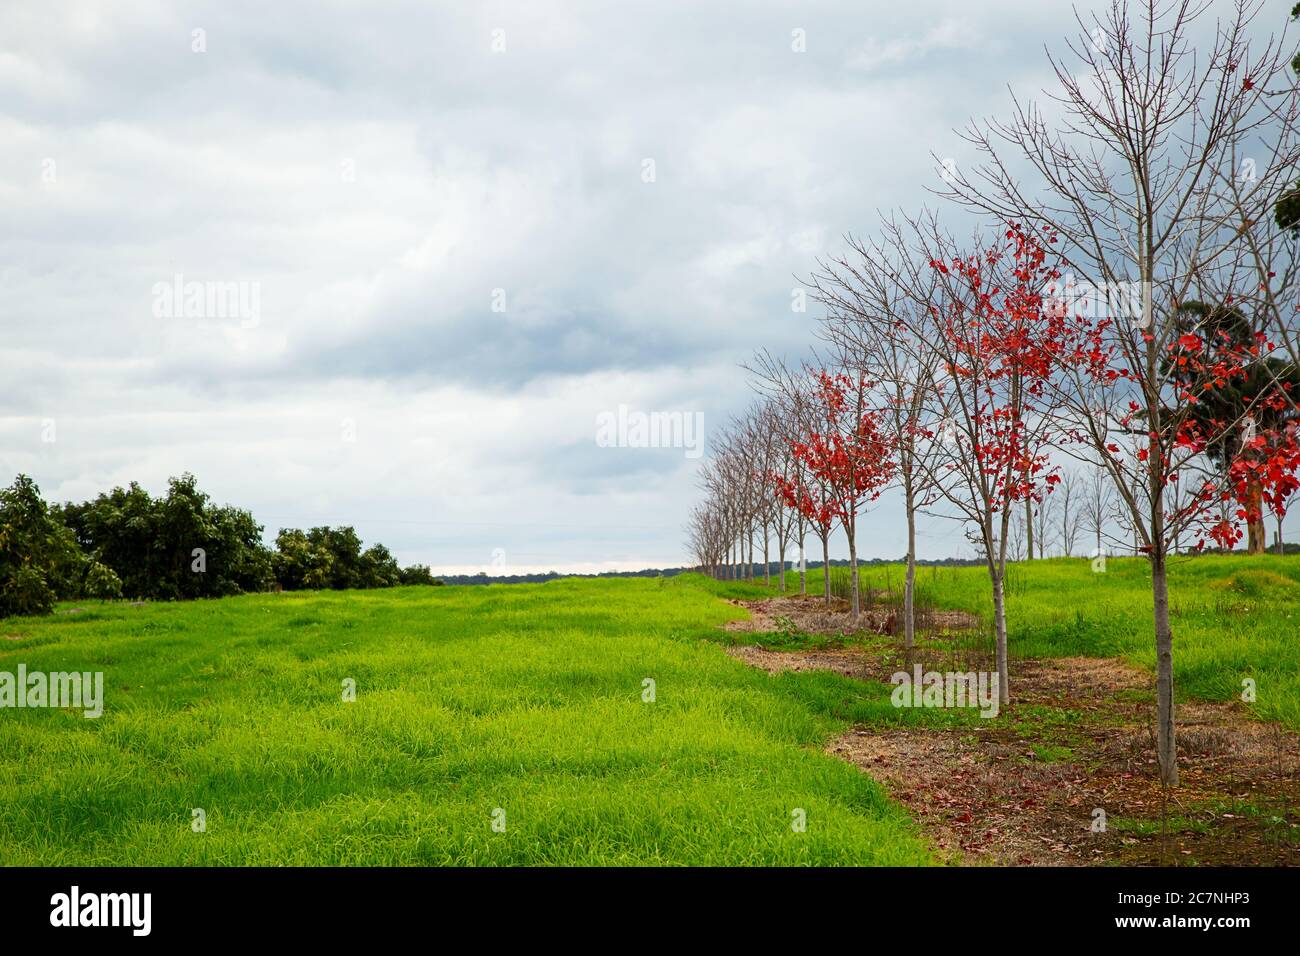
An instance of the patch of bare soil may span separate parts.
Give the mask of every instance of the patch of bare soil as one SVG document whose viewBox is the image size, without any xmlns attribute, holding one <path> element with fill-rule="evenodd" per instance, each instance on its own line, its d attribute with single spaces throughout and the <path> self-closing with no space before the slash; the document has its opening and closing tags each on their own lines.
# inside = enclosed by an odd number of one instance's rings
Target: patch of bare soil
<svg viewBox="0 0 1300 956">
<path fill-rule="evenodd" d="M 1154 677 L 1117 659 L 1061 658 L 1012 662 L 1012 702 L 998 717 L 951 728 L 926 727 L 854 728 L 830 744 L 828 751 L 861 767 L 907 807 L 942 856 L 967 865 L 1081 865 L 1111 863 L 1166 865 L 1300 865 L 1300 737 L 1278 725 L 1252 720 L 1241 706 L 1189 701 L 1177 706 L 1180 785 L 1164 793 L 1158 781 L 1154 752 Z M 799 651 L 731 647 L 733 656 L 768 671 L 826 669 L 854 678 L 886 681 L 903 658 L 895 640 L 877 637 L 852 647 Z M 907 662 L 945 671 L 961 665 L 953 648 L 932 646 Z M 762 609 L 768 620 L 788 616 L 780 599 Z M 971 661 L 971 669 L 987 669 L 988 661 Z"/>
<path fill-rule="evenodd" d="M 880 679 L 880 657 L 867 654 L 862 648 L 839 648 L 800 652 L 775 651 L 748 645 L 739 645 L 726 648 L 729 654 L 753 666 L 775 673 L 786 670 L 800 671 L 817 670 L 826 670 L 861 679 Z"/>
<path fill-rule="evenodd" d="M 855 627 L 850 623 L 848 603 L 834 598 L 828 606 L 820 597 L 809 596 L 784 597 L 752 601 L 728 601 L 733 605 L 746 608 L 752 616 L 747 620 L 727 622 L 725 629 L 729 631 L 754 632 L 776 632 L 797 630 L 802 632 L 826 635 L 845 635 L 863 630 L 879 633 L 881 628 L 888 626 L 889 615 L 864 613 L 861 623 Z"/>
<path fill-rule="evenodd" d="M 778 632 L 796 630 L 809 634 L 847 636 L 862 634 L 892 635 L 901 631 L 903 625 L 896 610 L 890 606 L 870 603 L 871 594 L 865 595 L 858 624 L 851 623 L 848 602 L 834 598 L 828 606 L 822 597 L 810 594 L 779 597 L 754 601 L 728 601 L 734 605 L 746 608 L 752 616 L 749 620 L 728 622 L 724 628 L 729 631 L 748 632 Z M 925 610 L 918 615 L 918 626 L 930 631 L 943 632 L 968 628 L 978 623 L 977 619 L 963 611 Z"/>
</svg>

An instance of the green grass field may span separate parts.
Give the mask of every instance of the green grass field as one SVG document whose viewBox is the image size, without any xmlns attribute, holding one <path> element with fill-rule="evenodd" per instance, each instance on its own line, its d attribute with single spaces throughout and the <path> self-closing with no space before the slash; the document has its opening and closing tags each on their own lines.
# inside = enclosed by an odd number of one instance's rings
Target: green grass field
<svg viewBox="0 0 1300 956">
<path fill-rule="evenodd" d="M 637 579 L 503 586 L 247 596 L 186 604 L 88 606 L 84 614 L 0 621 L 0 634 L 26 636 L 0 643 L 0 670 L 104 670 L 106 709 L 98 720 L 59 710 L 0 710 L 0 860 L 7 864 L 921 864 L 930 858 L 903 812 L 858 770 L 818 751 L 833 729 L 875 713 L 895 720 L 883 686 L 867 698 L 861 685 L 825 673 L 770 678 L 730 658 L 707 636 L 740 611 L 716 599 L 714 592 L 754 593 L 702 581 Z M 192 808 L 206 811 L 206 833 L 192 832 Z M 356 680 L 356 702 L 341 699 L 344 679 Z M 655 680 L 655 702 L 642 701 L 644 679 Z M 796 808 L 806 813 L 806 832 L 792 828 Z M 505 810 L 505 832 L 491 828 L 496 809 Z"/>
<path fill-rule="evenodd" d="M 720 624 L 745 613 L 718 599 L 768 593 L 748 586 L 686 576 L 673 579 L 564 580 L 535 585 L 255 595 L 185 604 L 86 604 L 79 614 L 0 620 L 0 671 L 104 671 L 106 707 L 99 720 L 57 709 L 0 709 L 0 863 L 11 865 L 408 864 L 920 864 L 934 862 L 907 815 L 858 769 L 821 752 L 830 736 L 855 721 L 875 725 L 967 719 L 949 711 L 891 708 L 886 687 L 816 671 L 768 676 L 725 655 Z M 1244 675 L 1257 679 L 1257 714 L 1300 726 L 1300 636 L 1294 616 L 1298 559 L 1208 557 L 1178 562 L 1173 578 L 1179 692 L 1218 700 L 1237 696 Z M 1022 655 L 1122 655 L 1147 668 L 1152 664 L 1148 579 L 1141 561 L 1110 560 L 1105 574 L 1092 574 L 1087 560 L 1038 562 L 1013 569 L 1009 600 L 1012 653 Z M 981 568 L 921 569 L 921 599 L 937 606 L 985 612 L 989 602 Z M 898 587 L 900 567 L 865 568 L 865 587 Z M 191 829 L 194 808 L 206 813 L 206 833 Z M 355 680 L 356 701 L 343 701 L 344 680 Z M 655 682 L 655 701 L 642 700 L 647 677 Z M 806 831 L 792 828 L 796 809 L 805 813 Z M 504 832 L 492 829 L 496 810 L 504 810 Z"/>
</svg>

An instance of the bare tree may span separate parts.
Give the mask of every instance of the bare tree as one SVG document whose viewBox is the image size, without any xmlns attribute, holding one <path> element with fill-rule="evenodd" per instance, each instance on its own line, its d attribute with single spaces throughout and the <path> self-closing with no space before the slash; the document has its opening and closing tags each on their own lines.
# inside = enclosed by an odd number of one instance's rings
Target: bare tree
<svg viewBox="0 0 1300 956">
<path fill-rule="evenodd" d="M 1054 494 L 1043 496 L 1041 500 L 1036 502 L 1030 499 L 1032 507 L 1027 519 L 1033 530 L 1033 538 L 1029 545 L 1036 545 L 1038 550 L 1037 556 L 1041 559 L 1047 557 L 1051 542 L 1052 534 L 1055 528 L 1055 515 L 1060 498 L 1060 485 L 1059 483 Z"/>
<path fill-rule="evenodd" d="M 722 577 L 725 554 L 726 535 L 721 511 L 713 499 L 707 499 L 694 507 L 687 521 L 687 543 L 698 569 L 716 578 Z"/>
<path fill-rule="evenodd" d="M 777 482 L 790 480 L 798 463 L 786 439 L 782 408 L 778 400 L 770 398 L 762 404 L 759 423 L 766 435 L 766 440 L 769 444 L 767 472 L 765 478 L 768 510 L 776 538 L 779 567 L 778 588 L 783 592 L 787 590 L 786 574 L 788 546 L 793 536 L 799 533 L 799 513 L 786 505 L 777 492 Z"/>
<path fill-rule="evenodd" d="M 776 468 L 778 451 L 765 402 L 750 409 L 735 425 L 736 438 L 747 474 L 745 486 L 749 497 L 748 506 L 753 523 L 761 534 L 762 544 L 764 585 L 771 587 L 770 545 L 781 508 L 772 488 L 772 477 Z M 753 576 L 751 559 L 751 581 Z"/>
<path fill-rule="evenodd" d="M 1096 544 L 1091 555 L 1095 558 L 1103 558 L 1107 552 L 1104 536 L 1114 510 L 1114 492 L 1110 477 L 1101 466 L 1090 467 L 1082 483 L 1082 508 L 1083 524 Z"/>
<path fill-rule="evenodd" d="M 1007 540 L 1006 554 L 1011 561 L 1021 561 L 1025 559 L 1026 533 L 1026 523 L 1025 514 L 1017 509 L 1010 512 L 1006 528 Z"/>
<path fill-rule="evenodd" d="M 1077 538 L 1079 523 L 1080 500 L 1083 493 L 1082 483 L 1076 471 L 1071 470 L 1065 472 L 1054 496 L 1059 504 L 1057 523 L 1059 537 L 1064 557 L 1072 557 Z"/>
</svg>

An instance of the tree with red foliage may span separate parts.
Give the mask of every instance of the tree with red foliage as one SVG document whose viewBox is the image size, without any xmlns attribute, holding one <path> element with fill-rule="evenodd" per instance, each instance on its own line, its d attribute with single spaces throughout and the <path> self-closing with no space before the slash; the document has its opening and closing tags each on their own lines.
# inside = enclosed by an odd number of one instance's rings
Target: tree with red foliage
<svg viewBox="0 0 1300 956">
<path fill-rule="evenodd" d="M 850 559 L 851 619 L 856 624 L 861 606 L 857 560 L 857 532 L 859 515 L 864 505 L 877 500 L 893 476 L 892 444 L 881 426 L 879 411 L 871 407 L 872 383 L 859 376 L 819 368 L 812 373 L 811 397 L 818 420 L 812 431 L 790 444 L 794 457 L 806 467 L 820 494 L 796 494 L 794 500 L 818 529 L 825 528 L 827 518 L 839 523 L 847 538 Z M 828 547 L 823 537 L 824 551 L 828 554 Z M 828 560 L 823 572 L 829 575 Z"/>
<path fill-rule="evenodd" d="M 773 475 L 773 486 L 779 498 L 787 507 L 796 511 L 815 532 L 822 544 L 824 572 L 829 568 L 829 540 L 836 518 L 833 508 L 828 504 L 825 486 L 805 468 L 799 468 L 791 475 Z M 831 599 L 829 573 L 824 573 L 824 603 L 829 604 Z M 792 458 L 799 461 L 794 451 L 798 441 L 791 441 Z"/>
<path fill-rule="evenodd" d="M 1288 445 L 1284 456 L 1277 466 L 1287 477 L 1279 476 L 1272 489 L 1272 493 L 1265 502 L 1275 518 L 1277 530 L 1277 554 L 1285 555 L 1285 546 L 1283 538 L 1283 524 L 1287 511 L 1289 498 L 1300 490 L 1300 482 L 1295 477 L 1300 470 L 1300 424 L 1292 422 L 1286 426 L 1285 431 L 1275 434 L 1275 441 Z"/>
<path fill-rule="evenodd" d="M 1269 449 L 1284 437 L 1288 425 L 1299 417 L 1291 393 L 1300 391 L 1300 374 L 1291 362 L 1271 354 L 1251 355 L 1250 344 L 1267 341 L 1238 303 L 1213 307 L 1197 301 L 1183 303 L 1177 311 L 1180 334 L 1177 340 L 1187 347 L 1169 351 L 1164 363 L 1178 384 L 1183 377 L 1195 378 L 1218 351 L 1227 350 L 1228 364 L 1243 364 L 1241 371 L 1225 379 L 1212 390 L 1201 389 L 1195 402 L 1187 403 L 1190 413 L 1211 436 L 1205 450 L 1211 478 L 1225 493 L 1235 485 L 1228 472 L 1235 461 L 1265 465 Z M 1264 482 L 1253 477 L 1254 468 L 1238 469 L 1238 476 L 1246 479 L 1231 497 L 1239 499 L 1246 522 L 1248 554 L 1263 554 L 1267 546 L 1264 519 Z M 1237 431 L 1223 429 L 1223 423 L 1243 422 Z M 1196 347 L 1197 355 L 1189 356 L 1186 349 Z"/>
<path fill-rule="evenodd" d="M 1208 492 L 1217 493 L 1219 502 L 1232 508 L 1232 518 L 1222 517 L 1207 529 L 1206 535 L 1225 548 L 1233 547 L 1242 537 L 1240 521 L 1249 528 L 1262 523 L 1265 505 L 1277 517 L 1279 524 L 1286 513 L 1288 500 L 1300 487 L 1300 442 L 1297 438 L 1297 425 L 1293 420 L 1283 427 L 1252 435 L 1243 441 L 1241 450 L 1228 466 L 1225 481 L 1219 486 L 1210 485 Z M 1261 403 L 1265 405 L 1290 407 L 1281 396 L 1275 395 Z"/>
<path fill-rule="evenodd" d="M 962 255 L 939 232 L 916 230 L 930 253 L 929 266 L 940 279 L 932 300 L 933 316 L 921 332 L 929 349 L 940 358 L 940 375 L 927 403 L 927 434 L 936 453 L 927 458 L 931 481 L 945 500 L 970 527 L 970 534 L 986 563 L 992 592 L 1000 702 L 1006 704 L 1010 696 L 1004 585 L 1013 505 L 1040 500 L 1061 480 L 1048 454 L 1053 442 L 1051 393 L 1047 386 L 1059 347 L 1059 320 L 1045 312 L 1041 291 L 1054 275 L 1042 242 L 1024 230 L 1011 226 L 995 244 Z"/>
</svg>

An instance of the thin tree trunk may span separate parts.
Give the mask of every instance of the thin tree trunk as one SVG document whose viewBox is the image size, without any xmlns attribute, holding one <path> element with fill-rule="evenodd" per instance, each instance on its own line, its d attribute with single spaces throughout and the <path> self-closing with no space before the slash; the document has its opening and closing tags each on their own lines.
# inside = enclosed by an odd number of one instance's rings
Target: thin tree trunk
<svg viewBox="0 0 1300 956">
<path fill-rule="evenodd" d="M 1034 536 L 1033 505 L 1032 498 L 1027 497 L 1025 501 L 1026 554 L 1028 560 L 1034 560 Z"/>
<path fill-rule="evenodd" d="M 771 584 L 770 554 L 769 551 L 769 526 L 764 523 L 763 530 L 763 546 L 764 568 L 764 576 L 765 586 L 770 588 Z"/>
<path fill-rule="evenodd" d="M 914 645 L 915 621 L 914 609 L 916 554 L 916 537 L 915 514 L 912 496 L 909 490 L 906 504 L 907 514 L 908 546 L 904 601 L 904 618 L 905 648 L 911 650 Z"/>
<path fill-rule="evenodd" d="M 1166 786 L 1178 786 L 1178 779 L 1173 692 L 1172 643 L 1167 581 L 1167 566 L 1165 557 L 1158 545 L 1152 555 L 1152 574 L 1157 662 L 1157 752 L 1161 781 Z"/>
<path fill-rule="evenodd" d="M 1248 490 L 1248 500 L 1254 511 L 1255 516 L 1253 520 L 1249 520 L 1247 528 L 1248 536 L 1248 554 L 1255 555 L 1267 553 L 1267 534 L 1263 514 L 1261 485 L 1257 482 L 1252 482 Z"/>
<path fill-rule="evenodd" d="M 801 596 L 807 596 L 807 579 L 806 564 L 805 539 L 801 536 L 799 540 L 799 566 L 800 592 Z"/>
<path fill-rule="evenodd" d="M 787 563 L 785 555 L 788 544 L 788 528 L 783 534 L 780 526 L 778 526 L 778 539 L 779 561 L 780 566 L 779 575 L 779 590 L 784 593 L 787 589 L 786 576 Z"/>
<path fill-rule="evenodd" d="M 855 527 L 851 526 L 847 529 L 850 559 L 851 622 L 856 625 L 858 621 L 860 612 L 860 603 L 859 580 L 856 552 L 856 540 Z"/>
<path fill-rule="evenodd" d="M 1009 682 L 1004 590 L 1004 572 L 991 565 L 990 570 L 992 581 L 996 646 L 996 664 L 998 675 L 1000 705 L 1009 704 Z"/>
<path fill-rule="evenodd" d="M 828 606 L 831 601 L 831 591 L 829 575 L 830 568 L 829 564 L 828 535 L 822 536 L 823 551 L 824 559 L 823 565 L 824 577 L 824 601 Z"/>
</svg>

